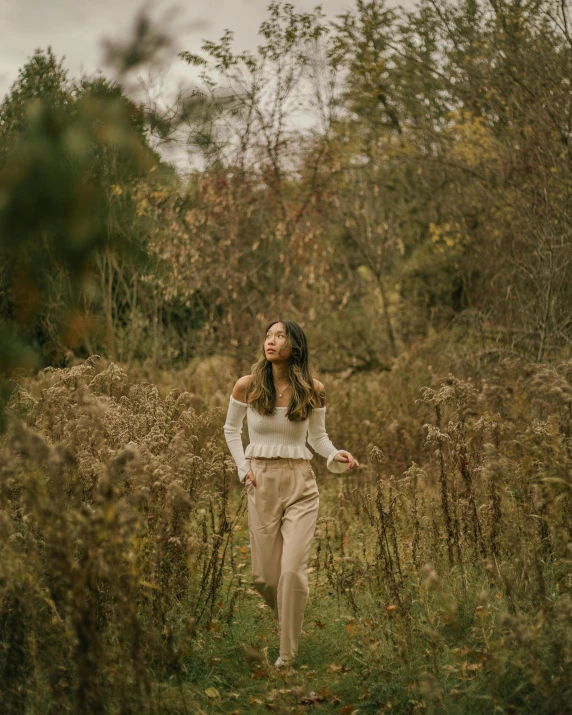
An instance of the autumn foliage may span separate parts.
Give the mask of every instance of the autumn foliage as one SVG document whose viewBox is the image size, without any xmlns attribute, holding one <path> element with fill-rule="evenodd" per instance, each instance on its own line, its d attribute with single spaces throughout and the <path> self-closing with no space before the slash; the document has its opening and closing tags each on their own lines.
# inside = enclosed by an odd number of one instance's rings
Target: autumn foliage
<svg viewBox="0 0 572 715">
<path fill-rule="evenodd" d="M 49 47 L 32 55 L 0 107 L 0 709 L 7 713 L 254 712 L 262 708 L 284 712 L 564 713 L 572 700 L 571 583 L 572 295 L 571 189 L 572 39 L 567 0 L 420 0 L 414 9 L 389 8 L 382 0 L 360 0 L 336 18 L 271 1 L 254 51 L 236 53 L 231 32 L 177 58 L 201 71 L 198 85 L 168 106 L 133 96 L 131 75 L 172 43 L 169 36 L 142 13 L 127 43 L 107 46 L 113 78 L 71 79 Z M 276 642 L 271 621 L 250 586 L 245 504 L 221 430 L 230 388 L 258 356 L 261 324 L 280 315 L 301 323 L 328 395 L 328 433 L 363 464 L 357 472 L 336 479 L 317 466 L 322 508 L 310 568 L 310 593 L 300 667 L 283 678 L 269 667 Z M 190 160 L 185 166 L 170 164 L 170 149 Z"/>
</svg>

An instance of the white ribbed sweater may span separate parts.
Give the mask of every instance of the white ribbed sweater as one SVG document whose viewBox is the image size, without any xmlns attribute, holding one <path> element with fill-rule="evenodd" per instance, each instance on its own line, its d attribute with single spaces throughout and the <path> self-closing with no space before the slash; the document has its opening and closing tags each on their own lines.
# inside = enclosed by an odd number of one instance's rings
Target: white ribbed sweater
<svg viewBox="0 0 572 715">
<path fill-rule="evenodd" d="M 312 459 L 313 454 L 306 446 L 306 439 L 315 452 L 327 458 L 327 467 L 330 472 L 341 473 L 348 469 L 350 463 L 335 462 L 334 457 L 339 451 L 330 440 L 325 429 L 325 419 L 326 407 L 314 408 L 309 419 L 295 422 L 288 419 L 286 415 L 287 407 L 277 407 L 274 415 L 261 415 L 246 403 L 238 401 L 231 394 L 225 423 L 223 428 L 227 444 L 237 466 L 239 479 L 243 481 L 250 468 L 250 457 L 276 457 Z M 246 413 L 250 441 L 245 453 L 241 439 L 242 425 Z"/>
</svg>

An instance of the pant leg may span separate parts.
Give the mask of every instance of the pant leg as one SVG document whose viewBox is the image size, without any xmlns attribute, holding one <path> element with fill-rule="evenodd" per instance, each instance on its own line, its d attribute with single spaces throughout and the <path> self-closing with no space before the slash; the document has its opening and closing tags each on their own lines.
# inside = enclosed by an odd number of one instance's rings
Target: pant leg
<svg viewBox="0 0 572 715">
<path fill-rule="evenodd" d="M 253 458 L 251 467 L 256 477 L 257 486 L 248 486 L 249 531 L 251 547 L 253 585 L 272 609 L 277 619 L 280 636 L 280 655 L 285 660 L 292 659 L 297 653 L 308 596 L 307 563 L 312 540 L 315 532 L 319 503 L 317 484 L 309 462 L 301 459 L 282 460 L 278 462 L 257 462 Z"/>
<path fill-rule="evenodd" d="M 252 569 L 252 580 L 254 588 L 261 594 L 267 604 L 273 611 L 279 625 L 277 598 L 283 543 L 281 528 L 282 507 L 275 491 L 276 484 L 270 479 L 265 479 L 265 465 L 258 463 L 253 459 L 251 463 L 251 468 L 256 477 L 257 486 L 247 485 L 248 501 L 248 516 Z"/>
<path fill-rule="evenodd" d="M 308 558 L 315 531 L 319 506 L 319 496 L 316 482 L 310 464 L 306 462 L 293 467 L 298 473 L 298 487 L 293 501 L 286 506 L 282 519 L 282 530 L 283 543 L 280 579 L 278 585 L 277 601 L 280 627 L 280 656 L 285 660 L 294 658 L 297 653 L 309 593 L 307 573 Z"/>
</svg>

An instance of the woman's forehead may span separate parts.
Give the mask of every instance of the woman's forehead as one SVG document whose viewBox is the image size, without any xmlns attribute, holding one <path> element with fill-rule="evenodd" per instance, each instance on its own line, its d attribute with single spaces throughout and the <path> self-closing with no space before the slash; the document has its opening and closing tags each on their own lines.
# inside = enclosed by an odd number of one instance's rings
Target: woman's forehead
<svg viewBox="0 0 572 715">
<path fill-rule="evenodd" d="M 276 332 L 284 332 L 284 325 L 281 323 L 277 323 L 273 325 L 268 329 L 267 333 Z"/>
</svg>

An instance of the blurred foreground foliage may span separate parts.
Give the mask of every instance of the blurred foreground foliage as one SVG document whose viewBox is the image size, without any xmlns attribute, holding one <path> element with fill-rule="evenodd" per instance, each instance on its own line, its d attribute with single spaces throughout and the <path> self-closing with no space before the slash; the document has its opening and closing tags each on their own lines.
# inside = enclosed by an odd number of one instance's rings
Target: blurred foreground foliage
<svg viewBox="0 0 572 715">
<path fill-rule="evenodd" d="M 102 260 L 119 260 L 126 256 L 139 265 L 146 260 L 144 231 L 138 218 L 132 193 L 135 182 L 158 168 L 158 157 L 146 142 L 142 114 L 122 93 L 121 89 L 100 77 L 73 83 L 67 81 L 65 72 L 50 50 L 45 53 L 38 51 L 25 67 L 0 109 L 0 371 L 6 373 L 16 366 L 37 367 L 47 363 L 59 362 L 78 345 L 78 337 L 94 327 L 91 312 L 85 308 L 87 297 L 93 293 L 99 280 L 98 267 Z"/>
</svg>

